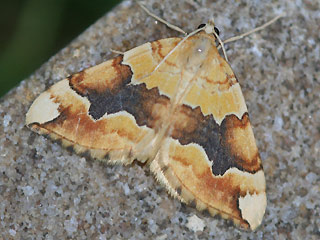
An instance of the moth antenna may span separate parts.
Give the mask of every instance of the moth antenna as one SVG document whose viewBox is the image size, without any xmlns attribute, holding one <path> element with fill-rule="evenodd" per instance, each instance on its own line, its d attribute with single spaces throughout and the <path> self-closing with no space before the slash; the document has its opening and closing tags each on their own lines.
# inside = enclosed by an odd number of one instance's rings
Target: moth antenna
<svg viewBox="0 0 320 240">
<path fill-rule="evenodd" d="M 148 10 L 142 3 L 143 2 L 137 1 L 138 5 L 149 15 L 159 21 L 163 23 L 168 27 L 185 35 L 187 35 L 187 33 L 185 31 L 178 27 L 157 16 Z"/>
<path fill-rule="evenodd" d="M 244 37 L 249 35 L 253 33 L 261 30 L 265 28 L 270 25 L 276 21 L 280 18 L 285 16 L 287 14 L 283 13 L 275 17 L 269 21 L 258 27 L 244 33 L 237 36 L 232 37 L 222 42 L 225 43 L 223 44 L 227 43 L 241 39 Z"/>
<path fill-rule="evenodd" d="M 224 42 L 223 42 L 215 31 L 213 31 L 213 33 L 219 42 L 220 43 L 220 47 L 221 47 L 224 55 L 225 57 L 225 59 L 228 63 L 228 60 L 225 48 L 224 47 Z"/>
</svg>

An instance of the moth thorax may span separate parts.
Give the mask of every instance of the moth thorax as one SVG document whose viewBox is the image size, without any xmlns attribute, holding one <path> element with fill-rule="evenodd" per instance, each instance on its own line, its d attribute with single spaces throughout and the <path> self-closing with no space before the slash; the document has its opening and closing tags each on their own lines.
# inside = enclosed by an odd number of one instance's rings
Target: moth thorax
<svg viewBox="0 0 320 240">
<path fill-rule="evenodd" d="M 196 39 L 195 44 L 186 51 L 187 54 L 185 55 L 183 60 L 184 64 L 184 66 L 183 66 L 186 70 L 195 71 L 202 66 L 205 61 L 206 60 L 211 47 L 210 40 L 204 37 L 201 37 Z"/>
</svg>

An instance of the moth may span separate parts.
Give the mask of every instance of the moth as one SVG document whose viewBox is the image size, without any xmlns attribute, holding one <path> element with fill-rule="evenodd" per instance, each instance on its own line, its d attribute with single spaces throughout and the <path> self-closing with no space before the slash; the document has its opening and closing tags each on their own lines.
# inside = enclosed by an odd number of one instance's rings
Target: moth
<svg viewBox="0 0 320 240">
<path fill-rule="evenodd" d="M 35 132 L 48 135 L 53 139 L 60 139 L 64 147 L 72 147 L 77 154 L 89 153 L 92 158 L 102 160 L 108 163 L 130 165 L 135 160 L 148 165 L 158 181 L 163 185 L 172 196 L 189 205 L 193 205 L 200 211 L 206 210 L 213 215 L 218 214 L 244 228 L 254 230 L 260 225 L 266 209 L 266 189 L 264 172 L 249 119 L 247 107 L 238 81 L 227 61 L 219 54 L 216 41 L 218 37 L 213 20 L 185 37 L 175 37 L 149 42 L 125 52 L 119 56 L 70 76 L 55 84 L 36 98 L 26 115 L 26 125 Z"/>
</svg>

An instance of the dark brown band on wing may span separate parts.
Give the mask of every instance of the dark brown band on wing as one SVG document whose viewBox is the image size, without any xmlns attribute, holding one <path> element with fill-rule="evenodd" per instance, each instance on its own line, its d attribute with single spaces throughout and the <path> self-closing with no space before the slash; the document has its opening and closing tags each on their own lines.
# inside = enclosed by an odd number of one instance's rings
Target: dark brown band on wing
<svg viewBox="0 0 320 240">
<path fill-rule="evenodd" d="M 254 173 L 262 168 L 258 152 L 252 132 L 247 112 L 240 120 L 233 114 L 226 116 L 219 126 L 212 115 L 203 116 L 200 107 L 194 108 L 184 105 L 177 108 L 174 113 L 167 117 L 165 117 L 170 108 L 170 101 L 168 97 L 160 94 L 158 88 L 147 89 L 145 84 L 135 85 L 129 84 L 131 80 L 132 74 L 130 67 L 122 64 L 122 56 L 111 61 L 111 66 L 116 73 L 112 81 L 104 79 L 103 73 L 98 81 L 91 78 L 87 70 L 69 77 L 70 85 L 72 89 L 82 96 L 87 98 L 91 104 L 88 113 L 92 118 L 96 120 L 100 119 L 103 115 L 117 113 L 121 111 L 126 111 L 135 117 L 136 121 L 139 126 L 147 126 L 156 130 L 161 128 L 166 121 L 171 121 L 172 129 L 171 136 L 183 145 L 195 143 L 203 147 L 210 161 L 212 161 L 212 172 L 216 175 L 222 175 L 229 169 L 233 167 L 252 173 Z"/>
<path fill-rule="evenodd" d="M 179 108 L 180 114 L 175 114 L 175 117 L 179 119 L 184 119 L 184 126 L 176 121 L 172 135 L 173 139 L 178 139 L 181 144 L 185 145 L 191 143 L 196 143 L 203 147 L 210 161 L 212 161 L 212 172 L 216 175 L 223 175 L 229 168 L 234 167 L 251 173 L 255 173 L 262 168 L 258 151 L 252 131 L 248 115 L 248 112 L 243 115 L 242 119 L 238 119 L 234 114 L 227 115 L 219 127 L 212 115 L 204 116 L 199 107 L 193 109 L 185 105 Z"/>
</svg>

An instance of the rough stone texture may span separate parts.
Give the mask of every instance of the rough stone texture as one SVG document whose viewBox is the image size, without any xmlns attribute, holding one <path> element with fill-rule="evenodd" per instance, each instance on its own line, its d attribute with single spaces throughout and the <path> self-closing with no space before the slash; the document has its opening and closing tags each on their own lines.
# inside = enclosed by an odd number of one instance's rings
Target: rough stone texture
<svg viewBox="0 0 320 240">
<path fill-rule="evenodd" d="M 230 63 L 240 82 L 246 99 L 265 170 L 267 183 L 268 205 L 263 223 L 256 232 L 244 232 L 222 219 L 205 215 L 169 197 L 164 188 L 157 183 L 147 168 L 136 165 L 128 166 L 108 166 L 98 162 L 87 160 L 67 151 L 49 140 L 30 131 L 24 126 L 25 114 L 32 101 L 49 86 L 70 74 L 99 63 L 114 56 L 108 48 L 124 51 L 146 42 L 178 34 L 153 20 L 131 1 L 125 1 L 93 25 L 68 46 L 53 57 L 31 76 L 3 98 L 0 103 L 0 236 L 5 239 L 200 239 L 214 238 L 240 239 L 319 239 L 320 213 L 320 112 L 319 108 L 320 84 L 320 35 L 320 13 L 319 1 L 306 0 L 286 1 L 167 1 L 151 0 L 146 3 L 153 12 L 188 31 L 195 29 L 199 24 L 207 21 L 213 13 L 223 39 L 255 27 L 284 11 L 288 15 L 265 30 L 226 46 Z M 204 230 L 194 232 L 188 227 L 188 220 L 195 214 L 205 223 Z"/>
</svg>

